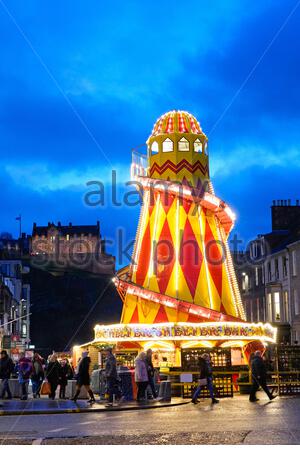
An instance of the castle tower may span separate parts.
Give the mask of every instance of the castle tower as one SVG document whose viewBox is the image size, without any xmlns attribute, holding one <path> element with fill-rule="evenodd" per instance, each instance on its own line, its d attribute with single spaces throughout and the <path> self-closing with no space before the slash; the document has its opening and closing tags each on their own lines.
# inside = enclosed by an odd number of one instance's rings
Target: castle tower
<svg viewBox="0 0 300 465">
<path fill-rule="evenodd" d="M 227 243 L 229 233 L 233 226 L 234 216 L 231 210 L 222 200 L 215 196 L 209 175 L 208 140 L 195 117 L 184 111 L 171 111 L 159 117 L 147 142 L 147 155 L 143 156 L 133 153 L 132 174 L 142 190 L 143 200 L 132 261 L 129 267 L 120 271 L 115 283 L 124 302 L 121 323 L 149 323 L 223 321 L 246 320 Z"/>
</svg>

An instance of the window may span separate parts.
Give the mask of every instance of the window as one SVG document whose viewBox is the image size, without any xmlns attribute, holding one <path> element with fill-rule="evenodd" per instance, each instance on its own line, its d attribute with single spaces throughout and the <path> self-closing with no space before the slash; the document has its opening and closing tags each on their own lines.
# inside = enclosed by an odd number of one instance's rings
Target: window
<svg viewBox="0 0 300 465">
<path fill-rule="evenodd" d="M 66 234 L 66 240 L 69 241 L 70 239 L 70 235 L 68 234 Z"/>
<path fill-rule="evenodd" d="M 272 317 L 272 294 L 270 293 L 268 293 L 267 296 L 268 313 L 268 319 L 270 320 L 274 319 Z"/>
<path fill-rule="evenodd" d="M 178 143 L 178 150 L 181 151 L 189 151 L 189 141 L 187 139 L 183 138 L 181 138 Z"/>
<path fill-rule="evenodd" d="M 275 316 L 275 320 L 280 320 L 280 294 L 279 292 L 275 292 L 274 295 L 274 304 Z"/>
<path fill-rule="evenodd" d="M 194 143 L 194 151 L 200 153 L 202 153 L 203 148 L 202 145 L 202 141 L 201 143 L 200 139 L 196 139 Z"/>
<path fill-rule="evenodd" d="M 270 282 L 272 278 L 271 271 L 271 262 L 268 262 L 268 281 Z"/>
<path fill-rule="evenodd" d="M 246 292 L 248 291 L 249 287 L 249 278 L 247 274 L 243 272 L 242 275 L 242 289 Z"/>
<path fill-rule="evenodd" d="M 205 155 L 209 156 L 208 155 L 208 145 L 206 141 L 204 144 L 204 149 Z"/>
<path fill-rule="evenodd" d="M 22 337 L 26 337 L 27 335 L 27 327 L 25 323 L 23 323 L 22 326 Z"/>
<path fill-rule="evenodd" d="M 296 276 L 297 275 L 296 258 L 296 250 L 293 250 L 292 253 L 292 272 L 293 276 Z"/>
<path fill-rule="evenodd" d="M 293 293 L 294 297 L 294 313 L 295 315 L 299 315 L 299 311 L 298 298 L 298 293 L 297 289 L 294 289 Z"/>
<path fill-rule="evenodd" d="M 259 283 L 259 282 L 258 267 L 255 267 L 255 283 L 257 287 Z"/>
<path fill-rule="evenodd" d="M 163 152 L 172 152 L 173 150 L 173 141 L 169 138 L 168 138 L 163 141 Z"/>
<path fill-rule="evenodd" d="M 257 315 L 257 322 L 261 321 L 260 320 L 260 299 L 258 298 L 256 299 Z"/>
<path fill-rule="evenodd" d="M 286 277 L 287 275 L 287 258 L 285 255 L 282 259 L 283 261 L 283 276 Z"/>
<path fill-rule="evenodd" d="M 151 154 L 154 155 L 152 154 L 157 154 L 159 151 L 159 147 L 157 142 L 155 141 L 154 141 L 151 146 Z"/>
<path fill-rule="evenodd" d="M 276 257 L 275 262 L 275 278 L 278 279 L 279 279 L 279 271 L 278 260 Z"/>
<path fill-rule="evenodd" d="M 284 303 L 284 309 L 285 321 L 288 321 L 289 319 L 289 306 L 288 295 L 288 291 L 284 291 L 283 295 Z"/>
</svg>

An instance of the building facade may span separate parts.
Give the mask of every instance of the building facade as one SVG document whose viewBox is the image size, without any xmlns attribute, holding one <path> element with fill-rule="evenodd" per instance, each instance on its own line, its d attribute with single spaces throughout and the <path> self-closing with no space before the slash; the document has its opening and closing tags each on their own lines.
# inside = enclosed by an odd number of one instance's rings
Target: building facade
<svg viewBox="0 0 300 465">
<path fill-rule="evenodd" d="M 21 260 L 8 259 L 6 260 L 0 260 L 0 335 L 1 347 L 10 350 L 12 354 L 17 354 L 21 351 L 29 347 L 30 341 L 30 285 L 23 282 L 23 275 L 29 272 L 29 268 L 23 265 Z"/>
<path fill-rule="evenodd" d="M 248 320 L 255 322 L 269 322 L 278 327 L 278 342 L 286 342 L 291 343 L 300 342 L 300 309 L 299 305 L 300 291 L 300 208 L 298 200 L 294 206 L 289 200 L 274 201 L 271 208 L 272 220 L 272 231 L 267 234 L 261 234 L 251 243 L 247 251 L 234 254 L 236 271 L 244 305 Z"/>
<path fill-rule="evenodd" d="M 60 221 L 56 224 L 50 222 L 45 226 L 38 226 L 35 222 L 33 226 L 31 244 L 31 256 L 37 258 L 32 260 L 32 265 L 45 264 L 49 259 L 52 267 L 63 269 L 68 267 L 75 268 L 85 268 L 95 273 L 114 274 L 115 260 L 113 256 L 106 254 L 105 249 L 105 241 L 101 238 L 100 223 L 98 220 L 96 225 L 74 225 L 70 223 L 67 225 L 62 225 Z"/>
</svg>

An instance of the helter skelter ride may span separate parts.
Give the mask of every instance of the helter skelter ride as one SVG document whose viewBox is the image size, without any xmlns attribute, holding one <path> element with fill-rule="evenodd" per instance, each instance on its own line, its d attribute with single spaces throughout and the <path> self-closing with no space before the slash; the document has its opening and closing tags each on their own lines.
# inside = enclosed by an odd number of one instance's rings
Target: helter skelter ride
<svg viewBox="0 0 300 465">
<path fill-rule="evenodd" d="M 265 345 L 276 340 L 276 329 L 269 324 L 247 323 L 227 242 L 228 236 L 234 224 L 234 215 L 229 206 L 215 195 L 209 175 L 208 140 L 195 117 L 184 111 L 171 111 L 161 116 L 156 122 L 147 143 L 147 155 L 141 155 L 134 151 L 131 172 L 143 196 L 143 200 L 131 264 L 117 273 L 114 282 L 123 301 L 123 309 L 120 324 L 95 326 L 95 344 L 108 343 L 115 344 L 117 350 L 144 350 L 149 348 L 172 355 L 173 366 L 181 366 L 181 349 L 190 348 L 239 347 L 246 359 L 253 350 L 264 349 Z"/>
</svg>

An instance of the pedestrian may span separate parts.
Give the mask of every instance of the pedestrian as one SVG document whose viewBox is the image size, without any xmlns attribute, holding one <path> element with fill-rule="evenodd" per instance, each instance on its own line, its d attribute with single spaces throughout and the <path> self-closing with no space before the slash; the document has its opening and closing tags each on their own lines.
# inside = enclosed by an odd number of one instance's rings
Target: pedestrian
<svg viewBox="0 0 300 465">
<path fill-rule="evenodd" d="M 260 400 L 256 397 L 256 393 L 260 386 L 265 392 L 271 401 L 278 396 L 271 394 L 267 386 L 267 372 L 265 363 L 262 357 L 261 351 L 257 350 L 254 354 L 251 364 L 252 380 L 252 384 L 250 394 L 249 401 L 254 402 Z"/>
<path fill-rule="evenodd" d="M 145 398 L 146 389 L 148 385 L 148 375 L 146 363 L 146 353 L 144 352 L 140 352 L 140 354 L 136 357 L 135 362 L 135 380 L 138 388 L 137 395 L 137 401 L 139 402 L 146 399 Z"/>
<path fill-rule="evenodd" d="M 32 359 L 33 366 L 33 370 L 31 376 L 32 386 L 33 396 L 34 398 L 39 397 L 40 397 L 40 390 L 42 383 L 44 379 L 44 359 L 36 352 L 34 352 L 33 361 Z"/>
<path fill-rule="evenodd" d="M 50 399 L 54 400 L 55 398 L 56 391 L 59 383 L 60 371 L 60 365 L 57 359 L 57 355 L 54 353 L 48 357 L 48 364 L 46 370 L 46 378 L 50 385 L 51 391 L 49 395 Z"/>
<path fill-rule="evenodd" d="M 205 353 L 206 354 L 201 355 L 199 359 L 200 377 L 199 385 L 193 393 L 192 402 L 197 405 L 200 393 L 203 386 L 207 386 L 211 398 L 212 404 L 218 403 L 220 401 L 215 398 L 214 393 L 213 378 L 212 371 L 212 367 L 209 354 Z"/>
<path fill-rule="evenodd" d="M 7 394 L 7 399 L 12 399 L 12 396 L 9 385 L 9 380 L 12 373 L 14 369 L 14 364 L 12 360 L 8 355 L 6 350 L 2 350 L 1 352 L 0 365 L 0 379 L 2 380 L 0 390 L 0 398 L 4 400 L 5 394 L 6 392 Z"/>
<path fill-rule="evenodd" d="M 33 371 L 33 365 L 31 360 L 27 357 L 26 356 L 25 352 L 21 352 L 19 360 L 17 365 L 18 377 L 19 384 L 21 385 L 22 392 L 21 396 L 21 400 L 27 400 L 28 396 L 28 388 L 30 377 Z"/>
<path fill-rule="evenodd" d="M 152 358 L 152 350 L 150 349 L 148 349 L 146 353 L 146 365 L 147 369 L 149 386 L 151 390 L 153 398 L 155 399 L 157 398 L 157 394 L 154 382 L 155 369 L 154 368 Z"/>
<path fill-rule="evenodd" d="M 108 402 L 105 407 L 109 407 L 113 406 L 114 396 L 118 396 L 118 385 L 117 364 L 116 359 L 112 351 L 112 348 L 107 348 L 106 351 L 105 375 L 106 379 L 107 390 L 109 397 Z"/>
<path fill-rule="evenodd" d="M 82 355 L 81 360 L 78 367 L 77 378 L 76 391 L 74 396 L 71 400 L 75 401 L 76 402 L 79 396 L 81 389 L 82 386 L 84 386 L 91 398 L 87 401 L 91 404 L 95 402 L 94 394 L 90 386 L 90 377 L 89 370 L 91 361 L 89 355 L 88 357 L 88 352 L 83 352 Z"/>
<path fill-rule="evenodd" d="M 70 379 L 72 379 L 73 375 L 73 371 L 71 366 L 67 358 L 60 360 L 60 367 L 59 386 L 60 386 L 59 393 L 59 398 L 61 399 L 65 399 L 66 386 L 67 386 L 69 378 Z"/>
</svg>

